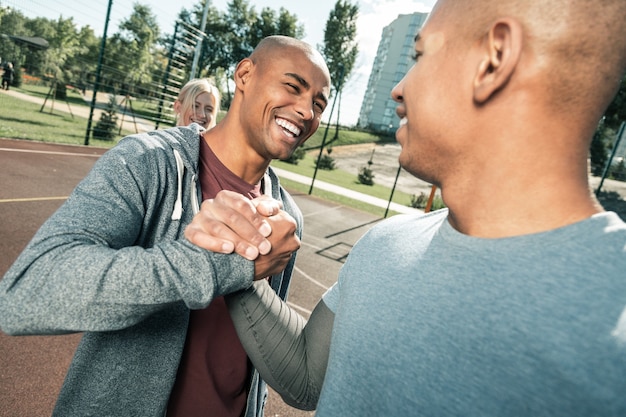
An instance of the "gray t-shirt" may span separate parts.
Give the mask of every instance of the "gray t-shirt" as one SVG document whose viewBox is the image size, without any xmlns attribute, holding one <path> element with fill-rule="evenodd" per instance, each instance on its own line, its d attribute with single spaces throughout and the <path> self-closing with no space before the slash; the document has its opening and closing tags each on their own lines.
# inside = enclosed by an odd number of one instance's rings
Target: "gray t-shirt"
<svg viewBox="0 0 626 417">
<path fill-rule="evenodd" d="M 329 363 L 316 416 L 567 416 L 626 416 L 626 225 L 615 213 L 601 213 L 579 223 L 548 232 L 501 239 L 484 239 L 465 236 L 449 226 L 446 209 L 423 216 L 398 215 L 374 227 L 356 244 L 340 274 L 338 283 L 324 295 L 324 302 L 335 314 Z"/>
</svg>

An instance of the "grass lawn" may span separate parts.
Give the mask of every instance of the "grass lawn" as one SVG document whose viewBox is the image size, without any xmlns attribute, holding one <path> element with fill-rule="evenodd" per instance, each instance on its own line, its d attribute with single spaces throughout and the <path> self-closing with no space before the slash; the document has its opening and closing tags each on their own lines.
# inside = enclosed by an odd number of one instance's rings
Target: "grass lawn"
<svg viewBox="0 0 626 417">
<path fill-rule="evenodd" d="M 319 148 L 326 134 L 325 148 L 330 147 L 356 144 L 367 143 L 395 143 L 395 138 L 391 136 L 387 136 L 377 135 L 369 132 L 340 128 L 336 140 L 335 139 L 335 126 L 330 126 L 327 133 L 325 124 L 321 124 L 316 132 L 308 139 L 304 145 L 305 150 Z"/>
<path fill-rule="evenodd" d="M 88 119 L 76 115 L 72 116 L 67 110 L 68 102 L 72 110 L 80 106 L 88 108 L 81 95 L 68 89 L 68 96 L 67 103 L 63 100 L 55 100 L 53 109 L 52 100 L 48 99 L 45 106 L 16 98 L 6 94 L 0 94 L 1 121 L 0 126 L 0 137 L 79 145 L 84 144 Z M 15 90 L 45 99 L 49 89 L 42 86 L 29 86 L 27 91 L 21 88 L 14 88 Z M 116 141 L 103 141 L 90 138 L 90 145 L 101 147 L 112 147 Z M 122 130 L 121 134 L 118 139 L 133 132 Z M 92 128 L 97 121 L 94 117 L 92 121 Z"/>
</svg>

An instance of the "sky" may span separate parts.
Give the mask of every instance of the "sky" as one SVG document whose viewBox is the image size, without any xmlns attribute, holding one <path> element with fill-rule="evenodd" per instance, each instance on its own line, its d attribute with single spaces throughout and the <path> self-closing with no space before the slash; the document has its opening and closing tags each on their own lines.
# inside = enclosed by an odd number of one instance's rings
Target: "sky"
<svg viewBox="0 0 626 417">
<path fill-rule="evenodd" d="M 351 126 L 356 124 L 383 28 L 400 15 L 418 12 L 430 12 L 436 0 L 350 0 L 359 5 L 359 16 L 357 22 L 357 40 L 360 47 L 353 72 L 343 89 L 340 116 L 340 124 Z M 52 19 L 72 17 L 78 27 L 89 25 L 99 37 L 103 34 L 108 0 L 92 0 L 88 2 L 81 0 L 0 0 L 0 6 L 13 8 L 19 10 L 28 17 L 40 16 Z M 282 6 L 296 15 L 305 28 L 305 40 L 314 46 L 323 45 L 324 28 L 330 12 L 334 7 L 336 0 L 317 0 L 313 1 L 291 0 L 250 0 L 250 4 L 258 11 L 267 6 L 277 11 Z M 108 35 L 117 32 L 117 24 L 129 17 L 134 3 L 149 5 L 156 16 L 162 33 L 172 34 L 175 20 L 182 8 L 191 10 L 200 0 L 113 0 L 108 31 Z M 211 0 L 211 5 L 222 11 L 226 11 L 228 0 Z M 323 118 L 326 121 L 330 115 L 330 105 Z M 336 109 L 332 119 L 336 121 Z"/>
</svg>

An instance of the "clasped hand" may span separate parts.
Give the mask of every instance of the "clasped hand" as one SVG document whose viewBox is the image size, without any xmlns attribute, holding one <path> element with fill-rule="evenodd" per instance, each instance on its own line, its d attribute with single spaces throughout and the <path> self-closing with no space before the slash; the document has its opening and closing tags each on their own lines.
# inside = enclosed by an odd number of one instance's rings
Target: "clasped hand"
<svg viewBox="0 0 626 417">
<path fill-rule="evenodd" d="M 251 200 L 237 193 L 225 190 L 219 192 L 214 199 L 205 200 L 202 204 L 200 210 L 185 230 L 185 237 L 192 243 L 202 248 L 219 253 L 235 253 L 255 262 L 255 279 L 261 279 L 279 273 L 284 269 L 292 255 L 300 246 L 300 240 L 295 234 L 297 225 L 294 219 L 282 209 L 282 204 L 268 196 L 264 196 Z"/>
</svg>

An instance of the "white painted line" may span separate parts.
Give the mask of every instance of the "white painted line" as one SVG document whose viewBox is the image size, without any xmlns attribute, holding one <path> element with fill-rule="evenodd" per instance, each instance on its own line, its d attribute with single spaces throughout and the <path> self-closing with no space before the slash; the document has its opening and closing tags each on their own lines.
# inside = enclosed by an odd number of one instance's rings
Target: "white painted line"
<svg viewBox="0 0 626 417">
<path fill-rule="evenodd" d="M 314 284 L 320 287 L 325 290 L 327 290 L 329 287 L 325 285 L 313 278 L 307 274 L 301 269 L 297 266 L 295 266 L 294 269 L 298 272 L 302 274 L 305 278 Z"/>
<path fill-rule="evenodd" d="M 308 315 L 309 317 L 311 314 L 313 312 L 300 306 L 295 304 L 288 301 L 287 304 L 291 307 L 304 313 Z"/>
<path fill-rule="evenodd" d="M 44 201 L 61 200 L 65 200 L 69 197 L 67 196 L 61 196 L 57 197 L 42 197 L 26 198 L 4 199 L 0 199 L 0 203 L 26 202 Z"/>
<path fill-rule="evenodd" d="M 42 154 L 60 155 L 67 156 L 81 156 L 94 157 L 98 158 L 103 155 L 97 154 L 92 154 L 74 153 L 64 152 L 44 151 L 30 150 L 20 149 L 4 148 L 0 148 L 0 151 L 11 152 L 29 153 Z"/>
</svg>

